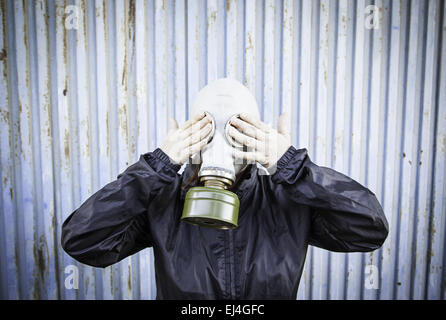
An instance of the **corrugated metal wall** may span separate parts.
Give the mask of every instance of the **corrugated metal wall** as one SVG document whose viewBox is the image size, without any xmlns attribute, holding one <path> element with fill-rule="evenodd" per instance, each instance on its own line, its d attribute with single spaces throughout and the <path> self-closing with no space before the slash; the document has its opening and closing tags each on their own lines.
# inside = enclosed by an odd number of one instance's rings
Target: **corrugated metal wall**
<svg viewBox="0 0 446 320">
<path fill-rule="evenodd" d="M 91 194 L 113 179 L 141 154 L 154 149 L 162 141 L 171 114 L 182 123 L 188 116 L 188 106 L 199 89 L 216 78 L 227 76 L 242 80 L 256 95 L 264 121 L 274 123 L 282 111 L 290 111 L 294 146 L 307 148 L 313 161 L 347 174 L 371 189 L 381 202 L 390 224 L 390 234 L 382 249 L 370 254 L 341 254 L 310 248 L 297 299 L 444 299 L 446 290 L 445 261 L 446 65 L 446 35 L 445 6 L 442 0 L 420 1 L 348 0 L 330 1 L 255 1 L 249 0 L 167 1 L 23 1 L 1 0 L 0 65 L 0 163 L 1 167 L 0 202 L 0 297 L 10 299 L 150 299 L 156 296 L 152 250 L 148 249 L 104 270 L 82 265 L 72 260 L 60 247 L 60 227 L 65 218 Z M 70 273 L 69 264 L 79 267 L 79 290 L 64 286 Z M 371 14 L 377 14 L 375 21 L 370 20 Z M 376 11 L 368 11 L 373 4 Z"/>
</svg>

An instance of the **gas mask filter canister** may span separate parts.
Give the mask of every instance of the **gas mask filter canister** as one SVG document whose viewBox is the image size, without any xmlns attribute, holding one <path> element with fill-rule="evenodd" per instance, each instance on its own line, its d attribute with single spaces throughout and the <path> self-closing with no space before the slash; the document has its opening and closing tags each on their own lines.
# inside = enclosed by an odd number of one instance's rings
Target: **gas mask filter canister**
<svg viewBox="0 0 446 320">
<path fill-rule="evenodd" d="M 240 172 L 247 164 L 233 158 L 233 148 L 243 148 L 227 135 L 230 119 L 242 112 L 249 113 L 259 118 L 257 104 L 255 99 L 246 87 L 237 81 L 225 78 L 216 81 L 208 85 L 199 92 L 192 107 L 192 115 L 203 110 L 213 117 L 213 129 L 210 135 L 210 141 L 201 153 L 201 168 L 197 176 L 202 186 L 192 188 L 187 192 L 181 220 L 195 225 L 220 229 L 232 229 L 237 227 L 240 203 L 236 194 L 228 190 L 234 183 L 236 174 Z"/>
</svg>

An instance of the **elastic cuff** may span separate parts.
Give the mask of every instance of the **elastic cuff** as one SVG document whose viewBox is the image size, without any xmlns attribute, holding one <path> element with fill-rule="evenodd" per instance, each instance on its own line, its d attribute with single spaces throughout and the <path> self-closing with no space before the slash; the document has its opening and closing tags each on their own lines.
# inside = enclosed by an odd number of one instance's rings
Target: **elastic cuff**
<svg viewBox="0 0 446 320">
<path fill-rule="evenodd" d="M 291 145 L 287 151 L 284 154 L 277 162 L 277 168 L 276 172 L 272 176 L 272 181 L 278 184 L 285 183 L 290 185 L 295 183 L 300 177 L 303 173 L 302 167 L 306 160 L 308 160 L 307 155 L 307 151 L 305 148 L 301 149 L 297 149 L 292 146 Z"/>
<path fill-rule="evenodd" d="M 298 151 L 295 147 L 291 145 L 288 149 L 277 162 L 277 167 L 276 172 L 280 171 L 283 168 L 287 166 L 290 160 L 294 158 Z"/>
<path fill-rule="evenodd" d="M 157 148 L 150 154 L 154 157 L 158 159 L 164 164 L 176 172 L 180 171 L 181 165 L 174 163 L 167 154 L 166 154 L 159 148 Z"/>
</svg>

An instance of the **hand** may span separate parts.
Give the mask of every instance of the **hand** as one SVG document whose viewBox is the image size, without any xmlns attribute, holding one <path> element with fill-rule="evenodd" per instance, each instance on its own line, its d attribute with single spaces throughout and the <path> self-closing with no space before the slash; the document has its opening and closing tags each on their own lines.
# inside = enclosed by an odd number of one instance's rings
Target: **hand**
<svg viewBox="0 0 446 320">
<path fill-rule="evenodd" d="M 182 165 L 191 157 L 197 153 L 205 147 L 209 139 L 208 135 L 212 130 L 212 119 L 203 112 L 194 116 L 193 118 L 187 121 L 180 126 L 178 126 L 177 121 L 170 117 L 170 128 L 165 139 L 160 147 L 160 148 L 174 163 Z"/>
<path fill-rule="evenodd" d="M 234 118 L 230 121 L 231 126 L 228 133 L 234 140 L 252 149 L 253 151 L 245 152 L 235 149 L 234 156 L 239 159 L 254 161 L 258 162 L 268 169 L 274 167 L 278 161 L 291 145 L 291 136 L 289 130 L 286 125 L 287 116 L 286 112 L 279 117 L 277 131 L 251 115 L 241 113 L 239 118 Z"/>
</svg>

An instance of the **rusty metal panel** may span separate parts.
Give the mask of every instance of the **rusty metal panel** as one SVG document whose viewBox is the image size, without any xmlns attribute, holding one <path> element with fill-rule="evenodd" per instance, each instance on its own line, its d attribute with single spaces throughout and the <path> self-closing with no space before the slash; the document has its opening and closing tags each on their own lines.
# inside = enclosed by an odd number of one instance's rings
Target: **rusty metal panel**
<svg viewBox="0 0 446 320">
<path fill-rule="evenodd" d="M 0 299 L 154 299 L 156 295 L 153 249 L 147 249 L 110 267 L 98 269 L 75 262 L 60 247 L 60 227 L 67 216 L 94 192 L 112 180 L 142 154 L 157 147 L 165 135 L 170 115 L 183 123 L 189 116 L 189 106 L 199 89 L 214 79 L 227 76 L 243 81 L 257 98 L 263 120 L 274 124 L 282 112 L 289 112 L 294 146 L 307 148 L 310 156 L 318 165 L 331 167 L 354 178 L 375 193 L 382 204 L 390 225 L 389 237 L 382 248 L 372 253 L 335 253 L 316 248 L 309 248 L 297 299 L 445 299 L 446 287 L 445 254 L 446 204 L 445 189 L 446 167 L 446 36 L 445 5 L 443 1 L 337 0 L 154 0 L 59 0 L 17 1 L 0 1 Z M 74 270 L 78 270 L 78 283 L 71 282 Z"/>
</svg>

